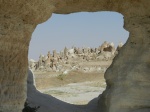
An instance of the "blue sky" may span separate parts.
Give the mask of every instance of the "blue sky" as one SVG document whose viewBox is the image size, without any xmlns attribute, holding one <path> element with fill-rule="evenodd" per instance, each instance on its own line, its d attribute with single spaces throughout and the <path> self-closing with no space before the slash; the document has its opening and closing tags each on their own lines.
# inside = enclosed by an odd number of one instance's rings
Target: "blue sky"
<svg viewBox="0 0 150 112">
<path fill-rule="evenodd" d="M 104 41 L 113 42 L 116 46 L 120 42 L 121 42 L 125 43 L 127 39 L 129 34 L 123 27 L 124 20 L 123 19 L 123 15 L 120 14 L 115 12 L 97 12 L 91 13 L 87 12 L 84 12 L 80 13 L 76 13 L 65 15 L 53 14 L 51 18 L 47 21 L 43 23 L 38 25 L 32 35 L 32 38 L 30 42 L 29 53 L 29 59 L 33 59 L 38 60 L 39 55 L 41 54 L 46 55 L 48 51 L 51 51 L 51 54 L 53 49 L 55 49 L 58 51 L 62 50 L 65 46 L 69 48 L 73 46 L 80 47 L 97 47 L 101 45 Z"/>
</svg>

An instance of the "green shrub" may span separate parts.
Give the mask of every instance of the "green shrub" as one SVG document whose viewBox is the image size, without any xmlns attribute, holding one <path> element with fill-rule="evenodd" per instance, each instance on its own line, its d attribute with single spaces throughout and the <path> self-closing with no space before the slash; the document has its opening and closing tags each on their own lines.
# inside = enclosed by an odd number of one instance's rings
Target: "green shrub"
<svg viewBox="0 0 150 112">
<path fill-rule="evenodd" d="M 61 74 L 56 77 L 60 80 L 64 80 L 64 76 L 65 75 Z"/>
</svg>

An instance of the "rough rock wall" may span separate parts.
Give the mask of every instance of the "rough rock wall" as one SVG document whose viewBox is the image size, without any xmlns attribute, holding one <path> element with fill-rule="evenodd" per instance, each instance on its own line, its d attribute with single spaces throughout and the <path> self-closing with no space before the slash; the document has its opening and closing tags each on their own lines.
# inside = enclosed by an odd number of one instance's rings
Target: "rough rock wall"
<svg viewBox="0 0 150 112">
<path fill-rule="evenodd" d="M 28 64 L 28 58 L 27 60 L 28 53 L 28 49 L 30 38 L 34 28 L 33 26 L 25 24 L 23 24 L 23 21 L 15 16 L 11 16 L 1 15 L 0 18 L 0 112 L 15 112 L 20 111 L 23 107 L 22 103 L 23 104 L 25 100 L 26 92 L 26 75 Z"/>
<path fill-rule="evenodd" d="M 44 21 L 51 16 L 52 11 L 53 7 L 49 7 L 52 5 L 46 5 L 50 2 L 41 2 L 40 0 L 36 1 L 32 0 L 33 1 L 17 0 L 10 1 L 8 0 L 1 0 L 0 3 L 0 112 L 21 112 L 23 108 L 27 93 L 26 88 L 27 71 L 28 67 L 28 50 L 29 44 L 31 37 L 31 35 L 35 28 L 37 24 L 42 22 Z M 42 9 L 46 10 L 51 9 L 48 11 L 44 11 L 46 12 L 41 13 Z"/>
<path fill-rule="evenodd" d="M 1 0 L 0 3 L 0 68 L 0 111 L 5 112 L 20 112 L 24 104 L 23 103 L 26 97 L 26 87 L 25 85 L 26 81 L 27 65 L 27 61 L 28 47 L 31 35 L 36 25 L 47 20 L 51 16 L 52 12 L 57 13 L 64 14 L 76 12 L 87 11 L 91 12 L 100 11 L 115 11 L 121 13 L 125 16 L 125 28 L 130 32 L 130 36 L 126 44 L 123 49 L 115 59 L 114 63 L 112 65 L 107 71 L 105 75 L 106 81 L 108 85 L 106 91 L 102 95 L 99 105 L 104 112 L 127 112 L 134 111 L 143 112 L 149 111 L 150 105 L 150 92 L 149 73 L 150 63 L 149 59 L 150 55 L 150 9 L 150 1 L 148 0 L 87 0 L 26 0 Z"/>
<path fill-rule="evenodd" d="M 150 27 L 150 18 L 149 16 L 145 16 L 143 17 L 139 17 L 125 18 L 126 23 L 125 26 L 130 32 L 130 35 L 128 40 L 126 44 L 119 53 L 119 54 L 115 59 L 113 63 L 110 67 L 106 72 L 105 74 L 105 78 L 107 83 L 107 88 L 101 96 L 100 101 L 99 99 L 99 104 L 101 112 L 150 112 L 150 60 L 150 31 L 149 33 Z"/>
</svg>

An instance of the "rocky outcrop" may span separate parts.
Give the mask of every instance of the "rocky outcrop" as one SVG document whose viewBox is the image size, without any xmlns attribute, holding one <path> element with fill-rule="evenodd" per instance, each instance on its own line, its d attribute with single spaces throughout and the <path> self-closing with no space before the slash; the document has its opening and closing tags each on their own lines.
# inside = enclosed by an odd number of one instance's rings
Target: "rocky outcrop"
<svg viewBox="0 0 150 112">
<path fill-rule="evenodd" d="M 25 101 L 27 92 L 26 89 L 27 72 L 28 66 L 28 48 L 32 33 L 34 30 L 37 24 L 46 20 L 49 18 L 52 12 L 53 7 L 54 6 L 50 7 L 52 5 L 46 5 L 48 2 L 33 1 L 35 0 L 30 1 L 16 0 L 12 1 L 6 0 L 2 0 L 0 3 L 1 10 L 0 11 L 0 112 L 21 112 L 23 108 L 23 105 Z M 42 13 L 41 12 L 42 9 L 46 10 L 51 9 L 48 11 L 46 11 Z M 51 4 L 50 1 L 49 4 Z"/>
<path fill-rule="evenodd" d="M 5 112 L 19 112 L 22 110 L 26 96 L 26 82 L 28 61 L 27 58 L 29 41 L 32 33 L 37 24 L 46 21 L 50 17 L 52 13 L 66 14 L 76 12 L 87 11 L 91 12 L 100 11 L 115 11 L 120 13 L 124 15 L 125 23 L 124 27 L 130 32 L 130 36 L 127 42 L 124 46 L 121 51 L 115 59 L 113 63 L 107 71 L 105 75 L 106 80 L 107 84 L 107 89 L 102 95 L 99 101 L 99 105 L 103 112 L 142 112 L 146 112 L 150 111 L 150 85 L 149 81 L 150 77 L 149 75 L 150 71 L 150 63 L 149 59 L 150 55 L 150 9 L 150 1 L 148 0 L 108 0 L 43 0 L 45 1 L 37 0 L 12 0 L 1 0 L 0 3 L 1 10 L 0 11 L 0 62 L 0 111 Z"/>
<path fill-rule="evenodd" d="M 65 46 L 64 51 L 60 51 L 60 53 L 57 53 L 55 49 L 53 53 L 54 54 L 50 54 L 50 50 L 47 55 L 48 56 L 41 55 L 40 54 L 39 59 L 37 62 L 32 59 L 29 60 L 29 67 L 32 71 L 39 72 L 51 72 L 49 71 L 58 72 L 65 72 L 66 70 L 70 71 L 74 70 L 72 71 L 90 72 L 95 72 L 104 73 L 106 69 L 107 68 L 108 68 L 111 63 L 113 59 L 116 55 L 121 47 L 122 47 L 120 44 L 118 48 L 117 46 L 117 52 L 116 50 L 113 43 L 109 44 L 111 43 L 104 42 L 99 48 L 92 48 L 88 47 L 84 48 L 79 48 L 73 47 L 70 49 L 66 48 Z M 105 62 L 107 64 L 103 65 L 102 64 L 100 64 Z M 115 53 L 116 51 L 117 53 Z"/>
<path fill-rule="evenodd" d="M 150 75 L 150 68 L 149 70 L 150 64 L 149 58 L 150 56 L 150 37 L 148 36 L 150 33 L 148 32 L 150 29 L 150 21 L 149 17 L 134 17 L 130 18 L 125 18 L 126 23 L 125 26 L 130 32 L 130 36 L 127 42 L 119 53 L 114 60 L 113 64 L 110 67 L 106 72 L 105 74 L 105 78 L 107 83 L 107 88 L 104 92 L 101 97 L 101 100 L 99 100 L 100 104 L 99 104 L 101 108 L 100 108 L 102 112 L 132 112 L 149 112 L 150 110 L 150 90 L 149 92 L 150 85 L 150 81 L 149 83 L 150 78 L 149 73 Z"/>
<path fill-rule="evenodd" d="M 26 94 L 26 74 L 28 66 L 28 58 L 27 60 L 28 52 L 28 48 L 31 35 L 31 33 L 35 27 L 29 24 L 24 24 L 21 18 L 16 18 L 16 16 L 8 15 L 1 15 L 0 18 L 0 65 L 0 111 L 3 112 L 14 112 L 22 110 L 23 106 L 22 104 L 24 103 Z"/>
</svg>

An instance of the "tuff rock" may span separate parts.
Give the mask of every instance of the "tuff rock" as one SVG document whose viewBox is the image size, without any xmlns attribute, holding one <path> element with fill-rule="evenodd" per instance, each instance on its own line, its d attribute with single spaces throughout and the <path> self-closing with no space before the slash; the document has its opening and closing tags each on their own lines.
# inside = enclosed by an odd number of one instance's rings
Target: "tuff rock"
<svg viewBox="0 0 150 112">
<path fill-rule="evenodd" d="M 28 48 L 32 33 L 37 25 L 45 21 L 50 17 L 52 13 L 63 14 L 70 14 L 68 13 L 87 11 L 87 12 L 108 11 L 113 11 L 118 12 L 124 15 L 124 28 L 131 33 L 127 42 L 119 53 L 115 58 L 114 61 L 105 74 L 105 77 L 107 85 L 106 89 L 100 97 L 98 106 L 100 107 L 101 112 L 150 112 L 150 59 L 149 61 L 150 54 L 150 1 L 148 0 L 86 0 L 23 0 L 0 0 L 0 6 L 1 10 L 0 11 L 0 111 L 5 112 L 21 112 L 25 101 L 27 92 L 26 89 L 28 62 L 27 58 L 28 54 Z"/>
</svg>

